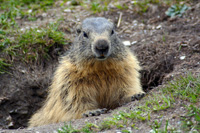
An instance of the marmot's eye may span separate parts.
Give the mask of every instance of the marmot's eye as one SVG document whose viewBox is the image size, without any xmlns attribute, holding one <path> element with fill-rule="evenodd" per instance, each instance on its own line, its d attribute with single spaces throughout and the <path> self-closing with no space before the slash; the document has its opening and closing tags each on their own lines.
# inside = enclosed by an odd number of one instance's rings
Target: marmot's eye
<svg viewBox="0 0 200 133">
<path fill-rule="evenodd" d="M 88 36 L 86 32 L 83 32 L 83 36 L 87 38 L 88 38 Z"/>
<path fill-rule="evenodd" d="M 112 36 L 114 34 L 114 30 L 112 30 L 111 33 Z"/>
</svg>

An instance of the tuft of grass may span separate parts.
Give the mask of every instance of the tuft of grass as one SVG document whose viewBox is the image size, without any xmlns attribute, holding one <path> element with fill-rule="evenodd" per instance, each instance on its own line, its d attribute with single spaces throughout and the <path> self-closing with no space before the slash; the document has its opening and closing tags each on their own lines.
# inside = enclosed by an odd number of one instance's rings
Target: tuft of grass
<svg viewBox="0 0 200 133">
<path fill-rule="evenodd" d="M 176 132 L 176 130 L 174 129 L 170 129 L 170 132 L 168 129 L 169 124 L 169 120 L 166 120 L 166 122 L 164 128 L 161 127 L 162 123 L 162 121 L 160 122 L 159 123 L 156 119 L 153 124 L 151 126 L 152 130 L 151 133 L 163 133 Z"/>
<path fill-rule="evenodd" d="M 80 130 L 74 129 L 71 124 L 70 125 L 66 125 L 62 127 L 60 128 L 62 129 L 58 129 L 58 133 L 76 133 L 80 132 Z"/>
<path fill-rule="evenodd" d="M 2 9 L 3 13 L 0 14 L 0 29 L 6 29 L 10 28 L 14 26 L 16 27 L 18 26 L 16 22 L 16 18 L 27 18 L 27 19 L 32 21 L 36 20 L 35 17 L 36 13 L 42 11 L 46 11 L 49 7 L 54 5 L 55 1 L 53 0 L 17 0 L 2 0 L 0 6 L 0 12 Z"/>
<path fill-rule="evenodd" d="M 90 5 L 90 10 L 91 10 L 95 13 L 105 11 L 109 10 L 108 9 L 108 3 L 109 5 L 108 1 L 104 0 L 102 1 L 92 1 L 92 3 Z"/>
<path fill-rule="evenodd" d="M 9 66 L 10 68 L 10 64 L 6 63 L 4 59 L 2 58 L 0 58 L 0 74 L 7 73 L 9 72 L 6 71 Z"/>
<path fill-rule="evenodd" d="M 26 30 L 25 32 L 19 33 L 17 34 L 15 38 L 15 42 L 13 42 L 2 51 L 7 54 L 12 56 L 13 58 L 18 57 L 24 61 L 27 62 L 37 62 L 39 63 L 45 59 L 48 59 L 50 56 L 51 49 L 54 48 L 61 47 L 66 44 L 65 34 L 62 32 L 58 31 L 58 24 L 60 23 L 51 23 L 53 24 L 49 24 L 46 28 L 37 28 Z M 5 42 L 4 40 L 2 44 L 4 44 L 6 43 L 6 39 Z"/>
<path fill-rule="evenodd" d="M 191 74 L 189 74 L 185 77 L 181 77 L 178 79 L 169 83 L 169 85 L 164 89 L 163 90 L 164 93 L 172 93 L 174 96 L 179 98 L 183 100 L 188 100 L 190 102 L 195 103 L 200 101 L 199 97 L 200 95 L 200 75 L 197 77 L 195 77 Z"/>
<path fill-rule="evenodd" d="M 11 42 L 11 41 L 8 37 L 7 39 L 6 32 L 2 30 L 0 30 L 0 51 L 1 51 L 7 47 Z"/>
<path fill-rule="evenodd" d="M 61 129 L 58 129 L 58 133 L 77 133 L 81 132 L 88 133 L 92 133 L 96 130 L 94 129 L 99 127 L 98 126 L 92 123 L 87 123 L 83 128 L 79 130 L 80 129 L 75 129 L 71 124 L 71 123 L 68 125 L 63 126 Z"/>
<path fill-rule="evenodd" d="M 133 4 L 134 8 L 136 8 L 136 11 L 141 14 L 147 12 L 148 8 L 149 8 L 149 4 L 158 4 L 161 2 L 158 0 L 142 0 L 138 1 L 134 1 Z"/>
<path fill-rule="evenodd" d="M 187 115 L 182 117 L 181 120 L 182 118 L 182 129 L 188 132 L 193 132 L 197 131 L 196 132 L 200 131 L 200 108 L 193 105 L 190 105 L 188 108 L 186 105 L 187 111 L 188 109 Z"/>
</svg>

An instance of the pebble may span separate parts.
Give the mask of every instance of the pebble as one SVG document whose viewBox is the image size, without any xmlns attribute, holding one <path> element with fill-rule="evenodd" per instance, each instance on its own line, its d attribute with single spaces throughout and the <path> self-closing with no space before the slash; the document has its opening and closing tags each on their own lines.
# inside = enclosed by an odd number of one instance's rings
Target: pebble
<svg viewBox="0 0 200 133">
<path fill-rule="evenodd" d="M 184 60 L 186 56 L 182 56 L 181 55 L 180 60 Z"/>
<path fill-rule="evenodd" d="M 163 26 L 159 25 L 155 28 L 157 29 L 161 29 L 162 27 Z"/>
<path fill-rule="evenodd" d="M 181 44 L 181 46 L 185 47 L 189 45 L 186 44 Z"/>
<path fill-rule="evenodd" d="M 31 9 L 27 11 L 29 12 L 27 13 L 32 13 L 32 9 Z"/>
<path fill-rule="evenodd" d="M 138 2 L 139 1 L 131 1 L 131 4 L 134 4 Z"/>
<path fill-rule="evenodd" d="M 46 17 L 47 15 L 47 13 L 42 13 L 42 17 Z"/>
<path fill-rule="evenodd" d="M 137 41 L 133 41 L 132 43 L 131 41 L 131 45 L 133 45 L 137 43 Z"/>
<path fill-rule="evenodd" d="M 66 13 L 70 13 L 71 11 L 71 9 L 65 9 L 64 12 Z"/>
<path fill-rule="evenodd" d="M 38 33 L 42 32 L 40 31 L 42 30 L 37 30 Z"/>
<path fill-rule="evenodd" d="M 123 41 L 123 44 L 126 46 L 130 46 L 131 45 L 130 41 Z"/>
<path fill-rule="evenodd" d="M 141 23 L 141 24 L 138 25 L 139 29 L 142 29 L 143 30 L 145 26 L 145 25 Z"/>
</svg>

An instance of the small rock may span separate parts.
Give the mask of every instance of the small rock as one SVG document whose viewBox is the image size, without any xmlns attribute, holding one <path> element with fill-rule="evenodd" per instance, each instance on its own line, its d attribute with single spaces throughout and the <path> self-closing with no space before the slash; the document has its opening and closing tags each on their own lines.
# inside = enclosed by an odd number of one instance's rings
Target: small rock
<svg viewBox="0 0 200 133">
<path fill-rule="evenodd" d="M 123 44 L 126 46 L 130 46 L 131 45 L 130 41 L 123 41 Z"/>
<path fill-rule="evenodd" d="M 150 133 L 154 133 L 155 132 L 152 128 L 149 132 Z"/>
<path fill-rule="evenodd" d="M 41 33 L 41 30 L 37 30 L 38 33 Z"/>
<path fill-rule="evenodd" d="M 65 9 L 64 12 L 66 13 L 70 13 L 71 11 L 71 9 Z"/>
<path fill-rule="evenodd" d="M 134 4 L 138 2 L 139 1 L 131 1 L 131 4 Z"/>
<path fill-rule="evenodd" d="M 21 70 L 21 71 L 23 74 L 26 73 L 26 70 Z"/>
<path fill-rule="evenodd" d="M 12 127 L 14 125 L 13 122 L 9 122 L 8 127 Z"/>
<path fill-rule="evenodd" d="M 133 23 L 133 26 L 137 26 L 138 25 L 138 21 L 136 20 L 135 20 L 131 23 Z"/>
<path fill-rule="evenodd" d="M 131 45 L 133 45 L 137 43 L 137 41 L 133 41 L 132 43 L 131 41 Z"/>
<path fill-rule="evenodd" d="M 119 130 L 116 130 L 116 133 L 123 133 Z"/>
<path fill-rule="evenodd" d="M 125 31 L 125 33 L 127 33 L 131 34 L 132 32 L 132 31 L 128 29 L 128 30 Z"/>
<path fill-rule="evenodd" d="M 20 31 L 24 31 L 26 29 L 22 28 L 21 27 Z"/>
<path fill-rule="evenodd" d="M 27 13 L 32 13 L 32 9 L 31 9 L 27 11 L 29 12 Z"/>
<path fill-rule="evenodd" d="M 67 6 L 71 5 L 72 2 L 71 1 L 67 1 L 66 5 L 69 5 Z"/>
<path fill-rule="evenodd" d="M 143 30 L 145 26 L 142 22 L 141 24 L 138 25 L 139 29 L 142 29 Z"/>
<path fill-rule="evenodd" d="M 157 29 L 161 29 L 162 27 L 163 26 L 159 25 L 155 28 Z"/>
<path fill-rule="evenodd" d="M 42 13 L 42 17 L 46 17 L 47 15 L 47 13 Z"/>
<path fill-rule="evenodd" d="M 180 60 L 184 60 L 186 56 L 182 56 L 181 55 Z"/>
<path fill-rule="evenodd" d="M 185 47 L 189 46 L 186 44 L 181 44 L 181 46 Z"/>
</svg>

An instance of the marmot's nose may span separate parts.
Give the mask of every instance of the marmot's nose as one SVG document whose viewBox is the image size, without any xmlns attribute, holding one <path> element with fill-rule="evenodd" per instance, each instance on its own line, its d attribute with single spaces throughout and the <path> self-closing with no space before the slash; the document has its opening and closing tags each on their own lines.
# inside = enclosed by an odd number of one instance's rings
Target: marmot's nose
<svg viewBox="0 0 200 133">
<path fill-rule="evenodd" d="M 96 51 L 99 55 L 100 56 L 106 56 L 108 52 L 109 48 L 109 46 L 108 41 L 101 39 L 103 40 L 98 40 L 96 43 L 95 49 Z"/>
</svg>

